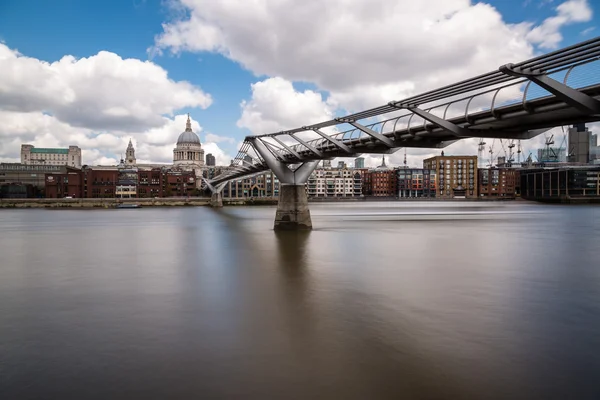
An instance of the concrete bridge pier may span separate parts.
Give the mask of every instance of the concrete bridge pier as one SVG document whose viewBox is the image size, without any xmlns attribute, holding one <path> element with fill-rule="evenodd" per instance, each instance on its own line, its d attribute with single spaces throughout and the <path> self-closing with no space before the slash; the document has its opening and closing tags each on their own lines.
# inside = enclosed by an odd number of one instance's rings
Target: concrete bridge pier
<svg viewBox="0 0 600 400">
<path fill-rule="evenodd" d="M 222 194 L 219 190 L 219 192 L 214 192 L 211 194 L 210 205 L 211 207 L 215 208 L 219 208 L 223 207 L 223 203 Z"/>
<path fill-rule="evenodd" d="M 305 183 L 318 164 L 319 160 L 307 161 L 301 164 L 297 168 L 292 169 L 286 164 L 278 159 L 274 155 L 267 147 L 264 142 L 257 138 L 252 138 L 252 144 L 255 149 L 265 161 L 269 167 L 277 177 L 280 183 L 278 204 L 274 224 L 274 230 L 308 230 L 312 229 L 312 223 L 309 209 Z"/>
<path fill-rule="evenodd" d="M 218 185 L 214 186 L 210 184 L 207 180 L 203 178 L 208 187 L 211 192 L 210 206 L 214 208 L 219 208 L 223 207 L 222 192 L 223 189 L 226 183 L 222 183 Z"/>
<path fill-rule="evenodd" d="M 308 201 L 305 184 L 299 184 L 301 185 L 280 183 L 279 196 L 278 204 L 275 218 L 274 227 L 275 230 L 308 230 L 312 229 L 312 222 L 308 205 Z"/>
</svg>

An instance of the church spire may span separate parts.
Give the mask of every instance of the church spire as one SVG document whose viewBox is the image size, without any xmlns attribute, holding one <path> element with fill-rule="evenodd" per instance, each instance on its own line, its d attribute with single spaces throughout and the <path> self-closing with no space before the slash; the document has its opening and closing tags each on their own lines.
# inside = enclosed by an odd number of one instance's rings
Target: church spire
<svg viewBox="0 0 600 400">
<path fill-rule="evenodd" d="M 186 122 L 186 127 L 185 131 L 188 132 L 192 132 L 190 116 L 188 112 L 187 124 Z"/>
<path fill-rule="evenodd" d="M 385 156 L 386 155 L 383 155 L 382 160 L 382 165 L 380 166 L 385 167 L 386 167 Z"/>
</svg>

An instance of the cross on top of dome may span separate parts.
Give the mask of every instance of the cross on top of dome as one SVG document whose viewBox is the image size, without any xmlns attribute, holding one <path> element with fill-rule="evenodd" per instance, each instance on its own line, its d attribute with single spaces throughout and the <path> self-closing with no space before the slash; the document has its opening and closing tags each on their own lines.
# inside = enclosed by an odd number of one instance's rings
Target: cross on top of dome
<svg viewBox="0 0 600 400">
<path fill-rule="evenodd" d="M 186 127 L 185 131 L 188 132 L 192 132 L 190 116 L 189 112 L 188 114 L 187 123 L 186 122 Z"/>
<path fill-rule="evenodd" d="M 188 117 L 187 119 L 185 131 L 181 133 L 177 141 L 177 145 L 184 144 L 196 144 L 200 145 L 200 140 L 198 136 L 195 132 L 192 131 L 191 125 L 191 121 L 189 113 L 188 112 Z"/>
</svg>

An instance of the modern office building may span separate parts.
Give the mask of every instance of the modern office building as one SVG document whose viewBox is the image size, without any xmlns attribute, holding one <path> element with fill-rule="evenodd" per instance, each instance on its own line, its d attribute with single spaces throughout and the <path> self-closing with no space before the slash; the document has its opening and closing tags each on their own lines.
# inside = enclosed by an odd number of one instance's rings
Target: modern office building
<svg viewBox="0 0 600 400">
<path fill-rule="evenodd" d="M 537 158 L 537 162 L 543 163 L 556 162 L 567 162 L 567 152 L 565 148 L 556 148 L 548 147 L 546 148 L 541 148 L 537 150 L 538 155 Z"/>
<path fill-rule="evenodd" d="M 590 152 L 591 134 L 585 124 L 577 124 L 568 129 L 568 162 L 575 163 L 585 164 L 589 163 L 590 157 Z"/>
<path fill-rule="evenodd" d="M 590 137 L 590 152 L 589 163 L 592 164 L 600 164 L 600 147 L 598 144 L 598 135 L 596 134 L 591 134 Z"/>
<path fill-rule="evenodd" d="M 356 157 L 354 161 L 354 168 L 359 169 L 360 169 L 364 168 L 364 164 L 365 160 L 363 157 Z"/>
<path fill-rule="evenodd" d="M 436 190 L 436 198 L 473 198 L 477 197 L 477 156 L 448 156 L 442 155 L 429 158 L 423 161 L 423 168 L 435 171 L 437 179 Z"/>
<path fill-rule="evenodd" d="M 540 168 L 524 169 L 520 170 L 521 190 L 521 197 L 531 200 L 555 202 L 568 201 L 574 199 L 582 199 L 587 198 L 600 200 L 600 167 L 596 166 L 569 166 L 558 168 Z"/>
<path fill-rule="evenodd" d="M 209 153 L 206 156 L 206 166 L 215 166 L 216 164 L 216 160 L 213 154 Z"/>
</svg>

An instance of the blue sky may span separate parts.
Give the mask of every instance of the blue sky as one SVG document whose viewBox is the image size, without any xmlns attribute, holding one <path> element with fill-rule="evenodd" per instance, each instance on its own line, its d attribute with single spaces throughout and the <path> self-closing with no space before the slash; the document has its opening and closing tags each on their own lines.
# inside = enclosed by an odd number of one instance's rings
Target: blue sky
<svg viewBox="0 0 600 400">
<path fill-rule="evenodd" d="M 26 120 L 25 116 L 15 116 L 15 112 L 40 112 L 57 118 L 31 132 L 19 128 L 0 137 L 0 160 L 15 160 L 16 143 L 32 139 L 51 144 L 65 145 L 64 140 L 78 138 L 77 129 L 87 138 L 105 137 L 105 142 L 83 142 L 82 148 L 90 147 L 89 157 L 99 162 L 118 158 L 119 146 L 133 136 L 139 148 L 149 134 L 159 135 L 159 116 L 170 118 L 189 112 L 202 128 L 201 141 L 210 141 L 206 134 L 212 133 L 223 158 L 234 155 L 239 141 L 250 132 L 261 133 L 263 129 L 282 129 L 313 122 L 318 118 L 388 101 L 384 95 L 403 96 L 447 79 L 454 79 L 509 62 L 519 61 L 525 55 L 548 51 L 596 36 L 600 30 L 596 3 L 582 0 L 499 0 L 485 2 L 486 7 L 460 0 L 447 0 L 443 5 L 447 10 L 437 16 L 419 8 L 410 11 L 412 20 L 422 18 L 424 22 L 415 26 L 433 25 L 435 29 L 448 29 L 456 43 L 466 43 L 464 54 L 477 53 L 473 60 L 455 60 L 430 41 L 417 46 L 424 62 L 433 67 L 419 76 L 420 64 L 402 66 L 396 79 L 387 67 L 395 61 L 382 56 L 391 49 L 416 53 L 409 40 L 383 45 L 379 52 L 371 52 L 368 39 L 376 25 L 355 26 L 363 33 L 354 40 L 356 47 L 347 52 L 348 45 L 340 35 L 326 31 L 313 37 L 294 21 L 294 13 L 304 19 L 302 5 L 286 13 L 267 0 L 255 2 L 265 5 L 264 11 L 246 10 L 239 3 L 236 11 L 201 0 L 168 1 L 162 0 L 52 0 L 2 0 L 0 4 L 0 41 L 11 50 L 38 61 L 52 63 L 67 55 L 80 59 L 93 57 L 103 50 L 114 53 L 122 59 L 134 59 L 159 65 L 173 82 L 187 81 L 210 97 L 210 104 L 202 106 L 192 101 L 182 101 L 170 108 L 166 105 L 152 109 L 143 102 L 162 97 L 160 93 L 147 94 L 132 87 L 131 92 L 139 92 L 139 99 L 130 100 L 149 112 L 148 119 L 157 122 L 140 123 L 137 130 L 134 122 L 118 127 L 118 121 L 105 126 L 79 119 L 64 111 L 56 111 L 51 103 L 36 110 L 12 108 L 6 95 L 0 109 L 6 111 L 5 117 Z M 331 3 L 347 4 L 348 19 L 371 18 L 369 8 L 386 10 L 386 2 L 341 1 Z M 156 145 L 166 148 L 141 150 L 149 161 L 165 161 L 177 136 L 170 133 L 171 139 L 155 139 Z M 468 18 L 490 18 L 490 22 L 470 32 L 462 33 L 460 25 L 452 27 L 451 21 L 463 13 Z M 543 32 L 519 34 L 521 44 L 514 50 L 509 45 L 507 29 L 518 31 L 516 25 L 529 32 L 543 25 Z M 591 11 L 590 16 L 562 12 L 557 9 L 562 3 L 574 3 Z M 113 93 L 89 94 L 105 100 L 108 110 L 111 102 L 126 108 L 118 99 L 118 89 Z M 480 57 L 477 52 L 487 44 L 500 50 L 495 60 L 485 50 Z M 183 31 L 190 16 L 196 16 L 197 31 Z M 219 37 L 213 40 L 196 38 L 211 35 L 207 28 L 218 28 Z M 178 35 L 165 34 L 164 23 L 179 28 Z M 74 129 L 68 138 L 50 130 L 57 129 Z M 548 37 L 557 33 L 562 37 L 548 44 L 539 36 Z M 391 10 L 398 1 L 389 1 L 390 12 L 403 13 L 402 9 Z M 295 107 L 299 112 L 287 116 L 286 107 Z M 342 31 L 344 20 L 330 24 Z M 307 35 L 303 43 L 295 41 L 297 36 Z M 153 84 L 139 83 L 149 91 Z M 81 79 L 69 84 L 82 86 Z M 259 84 L 253 92 L 251 84 Z M 403 56 L 402 64 L 409 64 Z M 290 101 L 290 105 L 276 105 Z"/>
</svg>

